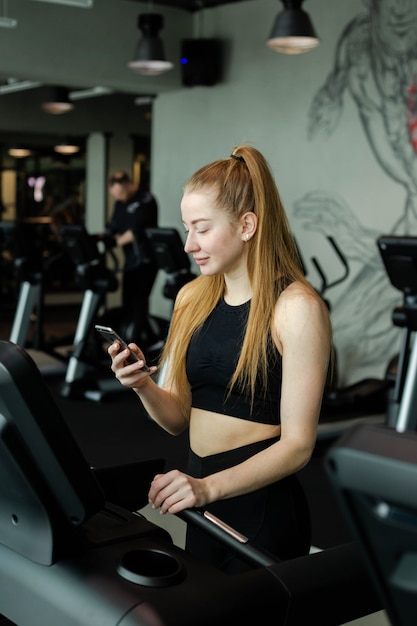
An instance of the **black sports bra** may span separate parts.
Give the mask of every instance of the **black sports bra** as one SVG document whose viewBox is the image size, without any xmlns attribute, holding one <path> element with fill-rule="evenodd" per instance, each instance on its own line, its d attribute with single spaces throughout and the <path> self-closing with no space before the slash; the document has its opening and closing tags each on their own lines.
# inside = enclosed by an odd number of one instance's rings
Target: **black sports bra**
<svg viewBox="0 0 417 626">
<path fill-rule="evenodd" d="M 257 386 L 252 411 L 250 394 L 246 394 L 236 385 L 228 395 L 230 381 L 236 366 L 245 333 L 250 306 L 250 301 L 240 306 L 230 306 L 222 299 L 215 308 L 201 327 L 193 334 L 187 353 L 186 366 L 187 376 L 191 387 L 193 407 L 215 412 L 251 421 L 276 425 L 280 424 L 280 406 L 282 375 L 282 361 L 279 353 L 276 349 L 270 359 L 267 390 L 266 395 L 260 381 Z"/>
</svg>

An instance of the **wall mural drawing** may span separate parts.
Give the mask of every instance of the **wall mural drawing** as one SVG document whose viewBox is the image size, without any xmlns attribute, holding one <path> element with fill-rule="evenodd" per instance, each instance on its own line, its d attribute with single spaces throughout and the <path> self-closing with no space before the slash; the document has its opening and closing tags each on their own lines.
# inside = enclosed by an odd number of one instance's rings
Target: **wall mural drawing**
<svg viewBox="0 0 417 626">
<path fill-rule="evenodd" d="M 357 215 L 362 207 L 351 208 L 346 200 L 327 191 L 310 191 L 295 203 L 294 215 L 302 228 L 316 231 L 337 241 L 349 261 L 359 263 L 360 268 L 354 278 L 331 305 L 333 325 L 341 377 L 344 385 L 358 380 L 357 372 L 362 368 L 375 372 L 374 377 L 383 376 L 389 360 L 399 349 L 400 330 L 391 324 L 391 310 L 401 302 L 402 294 L 391 287 L 382 264 L 375 240 L 382 234 L 417 234 L 417 0 L 366 0 L 366 11 L 356 16 L 346 27 L 338 40 L 333 66 L 324 83 L 315 94 L 309 111 L 308 124 L 308 136 L 311 141 L 320 136 L 326 138 L 335 132 L 342 115 L 345 96 L 349 96 L 355 103 L 363 131 L 377 162 L 388 177 L 405 191 L 405 206 L 396 208 L 394 221 L 387 232 L 364 227 Z"/>
</svg>

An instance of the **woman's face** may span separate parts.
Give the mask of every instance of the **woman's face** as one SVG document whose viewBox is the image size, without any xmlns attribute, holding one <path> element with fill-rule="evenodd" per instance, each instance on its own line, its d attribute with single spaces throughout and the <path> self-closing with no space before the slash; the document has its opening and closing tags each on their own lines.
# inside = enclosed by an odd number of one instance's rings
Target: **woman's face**
<svg viewBox="0 0 417 626">
<path fill-rule="evenodd" d="M 242 224 L 238 222 L 232 224 L 226 211 L 219 209 L 215 206 L 215 194 L 211 191 L 186 192 L 182 198 L 181 207 L 182 219 L 187 235 L 186 242 L 184 248 L 187 253 L 192 254 L 196 263 L 199 267 L 202 274 L 207 275 L 230 274 L 246 269 L 245 246 Z"/>
</svg>

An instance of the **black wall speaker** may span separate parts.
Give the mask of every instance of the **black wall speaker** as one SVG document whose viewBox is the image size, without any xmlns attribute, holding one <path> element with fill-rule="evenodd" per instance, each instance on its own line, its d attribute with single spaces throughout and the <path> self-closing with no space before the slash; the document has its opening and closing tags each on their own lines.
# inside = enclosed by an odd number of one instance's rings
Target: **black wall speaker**
<svg viewBox="0 0 417 626">
<path fill-rule="evenodd" d="M 219 82 L 221 78 L 221 41 L 217 39 L 211 39 L 196 38 L 192 39 L 183 39 L 181 43 L 181 56 L 182 84 L 189 87 L 201 85 L 204 86 L 212 86 Z"/>
</svg>

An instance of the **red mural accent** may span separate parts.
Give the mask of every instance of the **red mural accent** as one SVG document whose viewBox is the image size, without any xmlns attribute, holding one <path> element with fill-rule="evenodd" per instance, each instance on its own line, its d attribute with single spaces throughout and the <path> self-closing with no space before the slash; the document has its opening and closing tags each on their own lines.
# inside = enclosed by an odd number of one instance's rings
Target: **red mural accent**
<svg viewBox="0 0 417 626">
<path fill-rule="evenodd" d="M 409 133 L 411 143 L 415 152 L 417 152 L 417 87 L 416 80 L 415 78 L 408 90 L 407 105 L 407 112 L 406 114 Z"/>
</svg>

